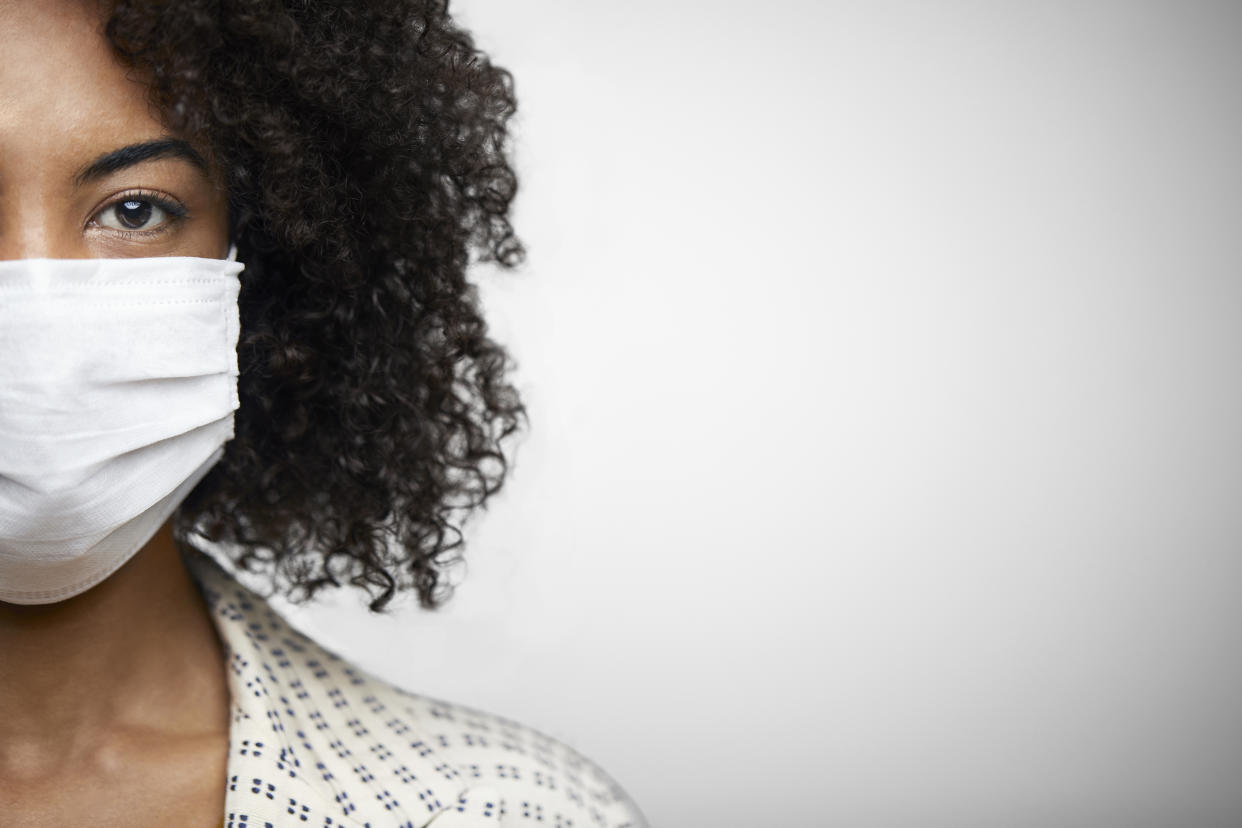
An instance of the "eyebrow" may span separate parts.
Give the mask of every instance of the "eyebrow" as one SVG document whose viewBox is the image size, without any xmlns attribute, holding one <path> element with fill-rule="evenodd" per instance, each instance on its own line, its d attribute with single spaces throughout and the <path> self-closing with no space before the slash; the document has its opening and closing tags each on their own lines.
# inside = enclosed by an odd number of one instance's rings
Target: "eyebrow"
<svg viewBox="0 0 1242 828">
<path fill-rule="evenodd" d="M 88 182 L 140 163 L 163 158 L 180 158 L 190 162 L 200 169 L 204 174 L 208 174 L 208 163 L 188 142 L 176 139 L 159 139 L 128 145 L 101 155 L 82 168 L 74 177 L 74 186 L 80 186 Z"/>
</svg>

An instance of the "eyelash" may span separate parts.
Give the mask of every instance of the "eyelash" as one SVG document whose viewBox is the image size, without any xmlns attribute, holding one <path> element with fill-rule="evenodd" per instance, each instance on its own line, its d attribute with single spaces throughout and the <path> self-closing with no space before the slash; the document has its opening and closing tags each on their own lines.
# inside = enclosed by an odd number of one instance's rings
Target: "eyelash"
<svg viewBox="0 0 1242 828">
<path fill-rule="evenodd" d="M 123 192 L 110 199 L 92 214 L 89 223 L 107 232 L 120 234 L 131 237 L 147 237 L 161 234 L 170 230 L 186 217 L 188 210 L 184 205 L 168 196 L 146 190 L 136 189 Z M 112 209 L 125 202 L 134 200 L 149 202 L 164 211 L 168 218 L 164 223 L 154 228 L 138 230 L 122 230 L 98 225 L 98 217 L 108 210 Z"/>
</svg>

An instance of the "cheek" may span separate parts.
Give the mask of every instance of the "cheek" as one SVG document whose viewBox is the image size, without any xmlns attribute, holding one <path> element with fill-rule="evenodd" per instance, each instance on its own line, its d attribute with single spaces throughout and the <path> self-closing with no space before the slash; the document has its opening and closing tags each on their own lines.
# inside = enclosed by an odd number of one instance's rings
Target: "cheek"
<svg viewBox="0 0 1242 828">
<path fill-rule="evenodd" d="M 227 256 L 230 243 L 229 232 L 229 217 L 227 195 L 221 190 L 216 193 L 203 217 L 201 224 L 203 237 L 202 241 L 208 252 L 199 255 L 222 258 Z"/>
<path fill-rule="evenodd" d="M 227 256 L 230 244 L 227 194 L 219 187 L 205 187 L 195 194 L 190 206 L 188 218 L 177 238 L 175 255 L 186 255 L 207 258 L 223 258 Z"/>
</svg>

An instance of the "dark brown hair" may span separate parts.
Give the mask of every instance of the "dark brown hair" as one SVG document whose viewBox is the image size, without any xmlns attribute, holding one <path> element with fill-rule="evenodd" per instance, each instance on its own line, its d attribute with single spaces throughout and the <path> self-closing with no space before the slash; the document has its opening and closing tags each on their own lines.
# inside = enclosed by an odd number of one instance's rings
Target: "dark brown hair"
<svg viewBox="0 0 1242 828">
<path fill-rule="evenodd" d="M 415 590 L 423 607 L 437 607 L 451 591 L 444 576 L 462 546 L 461 522 L 499 488 L 509 467 L 501 441 L 521 427 L 525 411 L 507 376 L 511 360 L 490 338 L 466 269 L 476 260 L 516 267 L 525 253 L 508 220 L 518 183 L 507 156 L 508 122 L 517 107 L 511 76 L 474 47 L 471 36 L 455 25 L 443 0 L 119 0 L 108 9 L 105 33 L 119 55 L 147 80 L 170 128 L 205 147 L 228 181 L 231 236 L 246 267 L 242 275 L 239 397 L 234 439 L 226 444 L 224 457 L 180 506 L 173 528 L 182 549 L 192 535 L 223 545 L 245 571 L 267 573 L 292 602 L 308 601 L 318 590 L 348 583 L 366 590 L 377 613 L 401 590 Z"/>
</svg>

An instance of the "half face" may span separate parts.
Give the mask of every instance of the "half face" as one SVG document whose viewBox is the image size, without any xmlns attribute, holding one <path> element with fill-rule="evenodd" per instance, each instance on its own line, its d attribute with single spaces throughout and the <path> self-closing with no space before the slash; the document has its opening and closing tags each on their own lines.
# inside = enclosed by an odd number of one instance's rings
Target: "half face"
<svg viewBox="0 0 1242 828">
<path fill-rule="evenodd" d="M 148 99 L 148 89 L 115 57 L 102 32 L 103 22 L 91 0 L 0 0 L 0 165 L 0 259 L 43 258 L 97 258 L 167 256 L 226 257 L 228 250 L 226 191 L 202 151 L 166 130 Z"/>
</svg>

